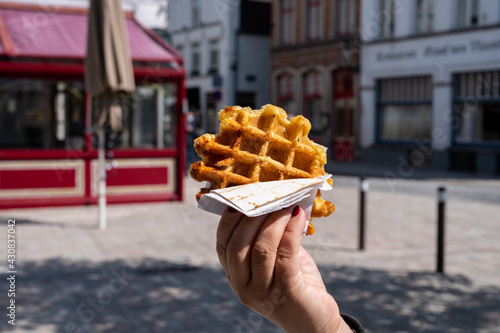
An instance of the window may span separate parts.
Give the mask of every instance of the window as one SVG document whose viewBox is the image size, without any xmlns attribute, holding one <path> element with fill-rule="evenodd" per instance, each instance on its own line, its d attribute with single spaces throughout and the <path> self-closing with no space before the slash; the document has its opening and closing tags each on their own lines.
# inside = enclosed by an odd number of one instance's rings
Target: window
<svg viewBox="0 0 500 333">
<path fill-rule="evenodd" d="M 253 109 L 256 107 L 255 102 L 256 97 L 254 92 L 237 92 L 236 100 L 236 104 L 241 106 L 244 107 L 249 107 Z"/>
<path fill-rule="evenodd" d="M 379 114 L 379 139 L 389 141 L 431 140 L 432 112 L 432 83 L 430 75 L 418 77 L 379 80 L 378 84 L 379 102 L 378 106 Z"/>
<path fill-rule="evenodd" d="M 35 80 L 18 79 L 14 80 L 0 80 L 0 148 L 15 149 L 29 148 L 34 149 L 64 148 L 69 149 L 84 149 L 84 133 L 85 129 L 84 118 L 85 100 L 82 82 L 61 82 L 49 80 Z"/>
<path fill-rule="evenodd" d="M 305 116 L 311 121 L 311 133 L 314 135 L 319 135 L 328 130 L 329 124 L 329 120 L 328 115 L 322 107 L 322 94 L 321 90 L 323 86 L 321 73 L 318 71 L 310 71 L 304 75 L 303 81 L 304 93 L 304 110 Z"/>
<path fill-rule="evenodd" d="M 479 21 L 479 0 L 458 0 L 457 7 L 457 16 L 456 20 L 457 24 L 457 28 L 463 28 L 478 25 Z"/>
<path fill-rule="evenodd" d="M 354 139 L 354 119 L 355 115 L 354 112 L 355 104 L 353 84 L 354 79 L 352 70 L 340 69 L 334 72 L 332 77 L 333 93 L 334 98 L 333 102 L 336 118 L 336 125 L 335 132 L 337 140 Z"/>
<path fill-rule="evenodd" d="M 280 44 L 287 45 L 292 43 L 294 25 L 293 24 L 293 15 L 294 13 L 292 0 L 280 0 L 280 32 L 279 30 L 280 38 Z"/>
<path fill-rule="evenodd" d="M 142 84 L 136 86 L 136 90 L 131 94 L 122 97 L 119 102 L 122 108 L 123 116 L 123 131 L 118 137 L 115 144 L 115 148 L 153 148 L 160 149 L 164 148 L 175 147 L 175 142 L 176 114 L 175 110 L 177 98 L 176 97 L 176 84 Z"/>
<path fill-rule="evenodd" d="M 214 74 L 218 72 L 219 64 L 219 55 L 218 42 L 217 40 L 213 40 L 209 42 L 209 63 L 210 65 L 209 70 L 209 74 Z"/>
<path fill-rule="evenodd" d="M 334 32 L 335 36 L 343 36 L 353 34 L 356 28 L 356 0 L 334 0 L 334 18 L 335 16 Z"/>
<path fill-rule="evenodd" d="M 175 50 L 182 56 L 184 57 L 184 46 L 180 44 L 176 46 L 175 45 Z"/>
<path fill-rule="evenodd" d="M 200 1 L 202 0 L 191 0 L 192 18 L 192 22 L 193 26 L 197 26 L 201 24 L 201 5 Z"/>
<path fill-rule="evenodd" d="M 191 76 L 196 76 L 200 75 L 200 47 L 199 43 L 193 43 L 191 46 Z"/>
<path fill-rule="evenodd" d="M 485 71 L 487 72 L 465 73 L 454 75 L 454 82 L 455 94 L 454 98 L 455 124 L 456 129 L 455 136 L 455 142 L 460 143 L 493 143 L 500 146 L 500 71 Z"/>
<path fill-rule="evenodd" d="M 379 11 L 381 29 L 380 30 L 382 38 L 389 38 L 394 36 L 395 24 L 395 0 L 380 0 L 380 13 Z"/>
<path fill-rule="evenodd" d="M 434 0 L 417 0 L 416 4 L 417 8 L 416 13 L 417 16 L 415 22 L 415 30 L 416 34 L 423 33 L 433 32 L 434 16 Z"/>
<path fill-rule="evenodd" d="M 295 112 L 294 87 L 295 84 L 293 75 L 289 73 L 286 73 L 279 76 L 277 80 L 277 92 L 278 106 L 284 109 L 288 113 L 290 118 L 294 116 Z"/>
<path fill-rule="evenodd" d="M 320 28 L 321 24 L 320 19 L 320 0 L 307 0 L 306 17 L 306 23 L 307 21 L 306 30 L 306 37 L 308 41 L 314 41 L 320 39 Z"/>
</svg>

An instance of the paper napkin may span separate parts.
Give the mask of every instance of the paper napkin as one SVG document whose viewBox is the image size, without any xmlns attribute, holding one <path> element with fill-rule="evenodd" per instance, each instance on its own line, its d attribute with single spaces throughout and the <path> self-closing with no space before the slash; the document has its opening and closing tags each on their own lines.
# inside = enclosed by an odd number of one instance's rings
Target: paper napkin
<svg viewBox="0 0 500 333">
<path fill-rule="evenodd" d="M 201 196 L 198 207 L 206 211 L 220 215 L 223 213 L 227 206 L 232 207 L 238 211 L 250 217 L 253 217 L 270 213 L 294 205 L 298 205 L 305 211 L 307 219 L 309 219 L 317 190 L 327 191 L 333 189 L 326 180 L 332 177 L 328 174 L 317 178 L 290 179 L 281 181 L 261 182 L 221 189 L 213 190 L 209 193 Z"/>
</svg>

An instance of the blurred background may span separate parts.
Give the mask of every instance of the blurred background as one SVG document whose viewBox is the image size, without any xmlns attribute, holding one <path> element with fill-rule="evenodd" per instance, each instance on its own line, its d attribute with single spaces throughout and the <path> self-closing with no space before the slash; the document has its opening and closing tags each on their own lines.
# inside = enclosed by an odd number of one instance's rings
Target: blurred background
<svg viewBox="0 0 500 333">
<path fill-rule="evenodd" d="M 112 104 L 120 110 L 122 129 L 114 132 L 109 121 L 104 124 L 108 227 L 98 230 L 99 172 L 98 154 L 99 102 L 85 87 L 85 75 L 89 0 L 0 1 L 0 218 L 5 229 L 0 248 L 7 249 L 7 220 L 17 220 L 17 326 L 0 321 L 0 331 L 25 332 L 281 332 L 278 328 L 240 304 L 227 285 L 215 253 L 215 234 L 218 218 L 196 208 L 195 194 L 201 186 L 186 175 L 189 165 L 198 159 L 191 144 L 201 133 L 218 133 L 218 111 L 231 104 L 258 108 L 269 103 L 283 107 L 291 117 L 302 113 L 313 125 L 309 137 L 328 148 L 326 170 L 334 175 L 334 190 L 323 195 L 338 208 L 329 218 L 314 223 L 318 233 L 304 239 L 304 245 L 319 265 L 329 291 L 336 296 L 342 311 L 359 318 L 370 332 L 500 332 L 500 242 L 500 1 L 484 0 L 121 0 L 136 90 L 115 96 Z M 7 291 L 7 261 L 0 262 L 1 292 Z"/>
</svg>

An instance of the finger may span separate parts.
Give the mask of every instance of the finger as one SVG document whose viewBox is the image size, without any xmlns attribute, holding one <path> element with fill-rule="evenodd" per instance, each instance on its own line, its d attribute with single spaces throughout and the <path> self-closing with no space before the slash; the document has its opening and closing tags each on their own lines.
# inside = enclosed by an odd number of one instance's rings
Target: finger
<svg viewBox="0 0 500 333">
<path fill-rule="evenodd" d="M 244 216 L 234 231 L 227 245 L 226 258 L 228 278 L 231 286 L 238 288 L 246 286 L 250 280 L 252 275 L 250 262 L 251 252 L 256 236 L 262 226 L 268 215 L 263 215 L 256 217 L 250 217 Z"/>
<path fill-rule="evenodd" d="M 297 277 L 300 270 L 300 261 L 298 256 L 301 246 L 302 235 L 307 222 L 305 213 L 300 207 L 298 213 L 294 216 L 292 216 L 285 229 L 277 250 L 276 259 L 275 274 L 279 275 L 284 283 L 288 283 L 292 277 Z"/>
<path fill-rule="evenodd" d="M 252 283 L 262 288 L 266 289 L 270 287 L 273 281 L 277 250 L 282 238 L 284 232 L 287 225 L 295 208 L 293 206 L 273 213 L 267 218 L 260 231 L 255 241 L 252 251 L 251 261 L 252 271 Z"/>
<path fill-rule="evenodd" d="M 222 267 L 227 273 L 226 253 L 227 249 L 227 245 L 234 231 L 238 225 L 244 215 L 231 207 L 228 207 L 224 212 L 221 217 L 220 221 L 217 228 L 216 237 L 216 250 Z"/>
</svg>

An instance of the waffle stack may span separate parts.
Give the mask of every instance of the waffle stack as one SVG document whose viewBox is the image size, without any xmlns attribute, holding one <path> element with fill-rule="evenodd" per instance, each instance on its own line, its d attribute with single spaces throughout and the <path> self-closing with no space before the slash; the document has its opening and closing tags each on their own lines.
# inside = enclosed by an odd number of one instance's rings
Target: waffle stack
<svg viewBox="0 0 500 333">
<path fill-rule="evenodd" d="M 260 110 L 254 110 L 237 106 L 227 107 L 219 112 L 220 126 L 220 135 L 205 134 L 194 141 L 195 150 L 202 160 L 191 165 L 190 176 L 197 181 L 206 181 L 210 182 L 210 188 L 201 190 L 198 194 L 197 198 L 213 189 L 217 189 L 257 182 L 271 181 L 298 178 L 313 178 L 325 175 L 324 166 L 327 160 L 325 149 L 311 141 L 307 136 L 311 128 L 310 122 L 302 116 L 297 116 L 288 121 L 286 112 L 278 107 L 267 104 Z M 311 218 L 329 216 L 335 209 L 333 204 L 322 199 L 318 190 L 312 209 Z M 315 233 L 310 222 L 307 234 Z"/>
</svg>

